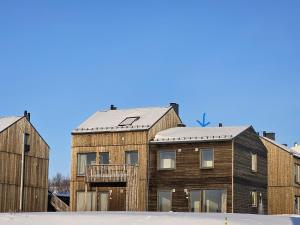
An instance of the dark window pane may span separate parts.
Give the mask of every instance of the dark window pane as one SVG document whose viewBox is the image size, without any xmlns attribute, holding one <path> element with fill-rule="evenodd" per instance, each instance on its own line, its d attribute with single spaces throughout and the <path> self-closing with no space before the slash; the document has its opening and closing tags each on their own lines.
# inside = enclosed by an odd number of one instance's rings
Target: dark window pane
<svg viewBox="0 0 300 225">
<path fill-rule="evenodd" d="M 171 211 L 171 207 L 172 195 L 171 191 L 159 191 L 158 194 L 158 210 L 162 212 L 167 212 Z"/>
<path fill-rule="evenodd" d="M 125 154 L 125 161 L 126 159 L 125 163 L 128 165 L 138 165 L 138 152 L 136 151 L 127 151 Z"/>
<path fill-rule="evenodd" d="M 101 152 L 100 155 L 100 161 L 99 159 L 100 164 L 109 164 L 109 153 L 107 152 Z"/>
</svg>

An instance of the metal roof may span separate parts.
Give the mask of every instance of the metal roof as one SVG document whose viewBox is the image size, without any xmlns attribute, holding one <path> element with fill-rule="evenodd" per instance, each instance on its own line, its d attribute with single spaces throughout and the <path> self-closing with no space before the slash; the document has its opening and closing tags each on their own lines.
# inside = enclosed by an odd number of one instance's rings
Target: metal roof
<svg viewBox="0 0 300 225">
<path fill-rule="evenodd" d="M 72 133 L 83 133 L 106 132 L 124 131 L 141 130 L 147 130 L 151 127 L 163 116 L 173 107 L 169 106 L 170 107 L 155 107 L 143 108 L 121 109 L 103 111 L 99 111 L 95 113 L 80 125 L 74 129 Z M 120 125 L 120 123 L 129 117 L 137 117 L 139 118 L 130 125 Z"/>
<path fill-rule="evenodd" d="M 0 117 L 0 132 L 1 132 L 13 124 L 17 121 L 23 117 L 21 116 L 2 116 L 4 117 Z"/>
<path fill-rule="evenodd" d="M 237 136 L 241 133 L 249 128 L 251 126 L 241 126 L 237 127 L 207 127 L 203 128 L 199 127 L 179 127 L 167 129 L 157 133 L 154 139 L 151 143 L 160 143 L 183 142 L 190 142 L 201 141 L 230 140 Z"/>
</svg>

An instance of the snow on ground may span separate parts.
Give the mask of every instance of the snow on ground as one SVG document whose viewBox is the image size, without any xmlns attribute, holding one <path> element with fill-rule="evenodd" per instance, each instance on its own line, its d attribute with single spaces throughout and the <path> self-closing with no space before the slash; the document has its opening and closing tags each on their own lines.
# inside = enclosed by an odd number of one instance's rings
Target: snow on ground
<svg viewBox="0 0 300 225">
<path fill-rule="evenodd" d="M 78 213 L 74 212 L 69 212 L 65 213 L 4 213 L 0 214 L 0 225 L 97 225 L 173 225 L 225 225 L 225 217 L 228 217 L 227 225 L 300 225 L 300 217 L 294 216 L 267 216 L 244 214 L 213 214 L 174 213 L 138 212 L 133 213 L 126 212 L 82 212 Z"/>
</svg>

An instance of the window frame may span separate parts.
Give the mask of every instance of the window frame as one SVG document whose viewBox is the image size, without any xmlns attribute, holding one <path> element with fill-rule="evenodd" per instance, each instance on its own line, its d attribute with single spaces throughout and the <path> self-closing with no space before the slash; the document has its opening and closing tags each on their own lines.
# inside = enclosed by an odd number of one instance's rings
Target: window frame
<svg viewBox="0 0 300 225">
<path fill-rule="evenodd" d="M 258 206 L 258 192 L 255 190 L 250 192 L 251 196 L 251 207 L 253 208 L 257 208 Z M 255 199 L 254 197 L 255 201 L 256 202 L 253 202 L 253 194 L 255 194 Z"/>
<path fill-rule="evenodd" d="M 176 164 L 177 154 L 177 150 L 173 149 L 164 149 L 166 150 L 161 149 L 157 151 L 157 168 L 158 172 L 160 170 L 176 170 Z M 160 165 L 160 153 L 162 152 L 173 152 L 175 153 L 174 164 L 174 168 L 161 168 Z"/>
<path fill-rule="evenodd" d="M 109 165 L 110 163 L 110 155 L 109 151 L 104 151 L 106 152 L 99 152 L 98 155 L 98 161 L 99 159 L 98 163 L 101 165 Z M 101 159 L 100 161 L 101 157 L 101 154 L 108 154 L 108 164 L 101 164 Z"/>
<path fill-rule="evenodd" d="M 91 154 L 95 154 L 95 164 L 97 164 L 97 154 L 98 156 L 97 152 L 80 152 L 78 153 L 77 154 L 77 161 L 76 168 L 77 166 L 76 171 L 76 176 L 85 176 L 86 171 L 85 170 L 83 174 L 81 174 L 79 172 L 79 155 Z M 85 166 L 89 165 L 93 165 L 91 164 L 88 164 Z"/>
<path fill-rule="evenodd" d="M 170 188 L 172 189 L 158 189 L 157 192 L 157 212 L 164 212 L 166 211 L 160 211 L 160 202 L 159 193 L 162 192 L 170 192 L 170 198 L 171 196 L 170 203 L 170 209 L 172 210 L 166 212 L 171 212 L 172 211 L 173 197 L 173 192 L 172 190 L 174 189 Z"/>
<path fill-rule="evenodd" d="M 257 173 L 258 171 L 258 157 L 257 153 L 255 153 L 251 152 L 251 172 L 253 173 Z M 255 155 L 255 169 L 253 169 L 253 158 Z"/>
<path fill-rule="evenodd" d="M 296 184 L 300 184 L 300 165 L 296 163 L 294 165 L 294 181 Z M 296 168 L 298 168 L 298 169 L 296 173 Z"/>
<path fill-rule="evenodd" d="M 124 163 L 125 165 L 134 166 L 139 166 L 139 151 L 137 150 L 125 150 L 124 153 Z M 137 153 L 137 164 L 127 164 L 126 159 L 127 161 L 127 157 L 126 157 L 128 153 L 132 153 L 133 152 Z"/>
<path fill-rule="evenodd" d="M 196 213 L 208 213 L 204 211 L 204 206 L 203 204 L 204 200 L 203 191 L 224 191 L 224 192 L 226 196 L 225 204 L 225 208 L 224 212 L 220 212 L 221 213 L 226 213 L 227 211 L 228 202 L 227 200 L 228 196 L 228 192 L 227 188 L 193 188 L 189 190 L 189 212 Z M 192 200 L 191 197 L 191 192 L 194 191 L 200 191 L 200 196 L 201 200 L 200 201 L 200 212 L 192 212 L 191 209 Z M 221 207 L 221 211 L 222 211 L 222 206 Z M 222 202 L 221 204 L 221 205 L 224 203 Z M 216 211 L 215 213 L 217 213 Z M 222 198 L 221 200 L 222 201 Z"/>
<path fill-rule="evenodd" d="M 201 169 L 205 170 L 214 169 L 215 165 L 215 155 L 214 153 L 215 151 L 213 147 L 208 147 L 206 148 L 200 148 L 199 151 L 200 167 L 200 169 Z M 206 150 L 211 150 L 212 152 L 212 166 L 210 167 L 206 167 L 202 166 L 202 152 Z"/>
<path fill-rule="evenodd" d="M 122 121 L 117 125 L 119 126 L 132 126 L 133 123 L 140 119 L 140 117 L 138 116 L 129 116 L 131 117 L 127 117 Z M 134 119 L 131 123 L 123 124 L 126 120 L 128 120 L 129 119 Z"/>
</svg>

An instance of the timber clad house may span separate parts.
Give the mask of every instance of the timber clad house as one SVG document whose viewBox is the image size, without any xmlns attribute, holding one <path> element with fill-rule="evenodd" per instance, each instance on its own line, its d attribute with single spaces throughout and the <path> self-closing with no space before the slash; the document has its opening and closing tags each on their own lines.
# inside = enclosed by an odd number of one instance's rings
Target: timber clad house
<svg viewBox="0 0 300 225">
<path fill-rule="evenodd" d="M 266 149 L 260 140 L 258 135 L 250 125 L 243 127 L 211 127 L 207 128 L 193 127 L 181 127 L 173 128 L 159 132 L 151 142 L 150 149 L 149 174 L 149 200 L 148 202 L 150 211 L 174 211 L 197 212 L 221 212 L 267 214 L 267 154 Z"/>
<path fill-rule="evenodd" d="M 257 134 L 251 126 L 241 127 L 189 128 L 184 126 L 178 115 L 178 107 L 177 103 L 172 103 L 167 107 L 140 108 L 134 109 L 118 109 L 112 105 L 110 110 L 95 113 L 72 132 L 71 200 L 71 211 L 173 211 L 212 212 L 267 213 L 267 152 L 265 147 Z"/>
<path fill-rule="evenodd" d="M 300 153 L 297 144 L 291 149 L 284 145 L 280 144 L 275 141 L 275 133 L 268 133 L 264 132 L 261 138 L 268 151 L 268 197 L 269 201 L 268 208 L 269 214 L 300 214 Z"/>
<path fill-rule="evenodd" d="M 30 122 L 30 114 L 25 111 L 24 116 L 20 116 L 0 117 L 0 202 L 0 212 L 30 212 L 47 211 L 48 179 L 49 149 L 48 145 L 33 126 Z"/>
</svg>

